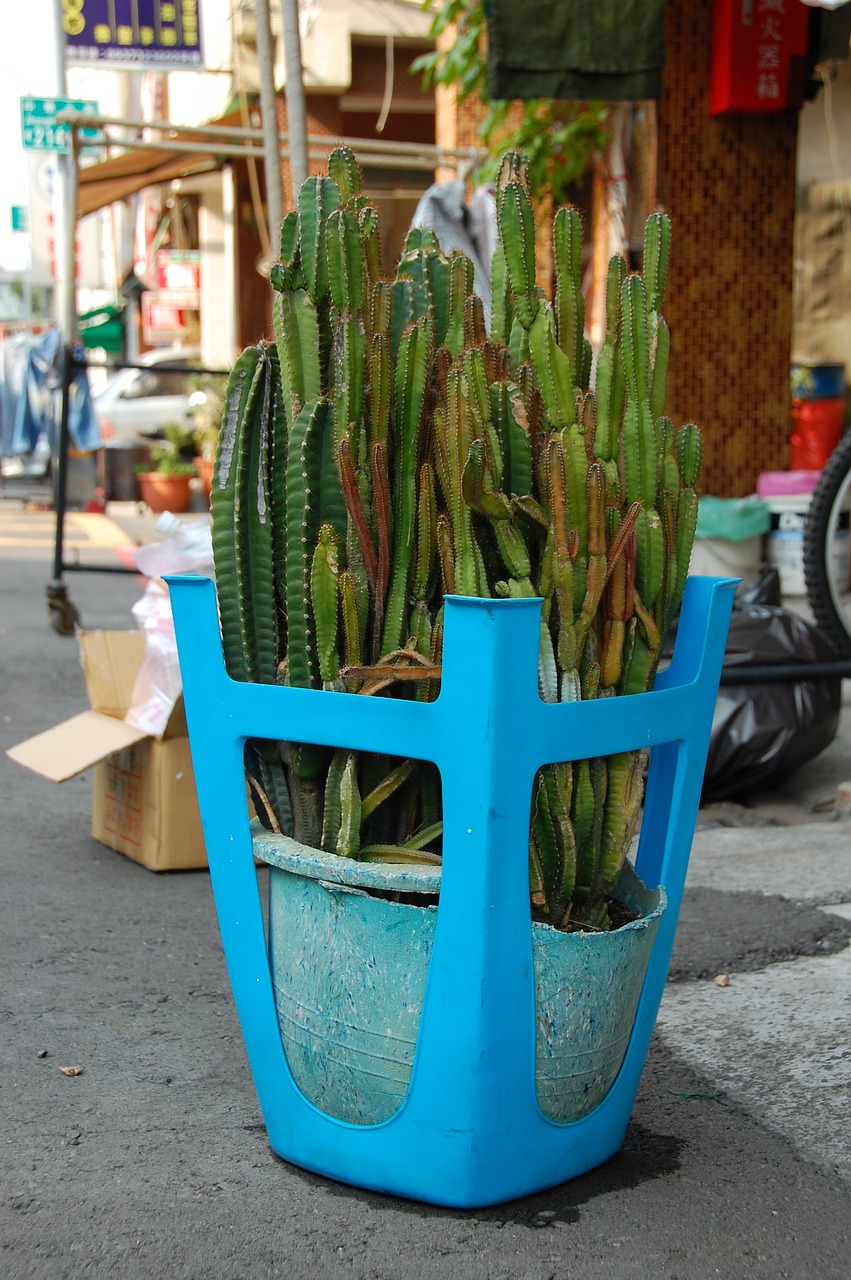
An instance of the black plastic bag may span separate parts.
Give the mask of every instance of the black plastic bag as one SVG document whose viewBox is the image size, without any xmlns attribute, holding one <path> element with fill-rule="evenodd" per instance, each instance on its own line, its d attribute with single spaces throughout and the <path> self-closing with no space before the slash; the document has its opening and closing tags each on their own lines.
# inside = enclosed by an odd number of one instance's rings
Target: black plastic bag
<svg viewBox="0 0 851 1280">
<path fill-rule="evenodd" d="M 775 788 L 834 741 L 841 713 L 841 679 L 837 676 L 821 678 L 766 680 L 750 683 L 721 685 L 716 702 L 701 800 L 702 804 Z M 771 571 L 740 593 L 733 610 L 724 659 L 724 670 L 837 662 L 837 653 L 825 635 L 816 627 L 780 606 L 776 571 Z"/>
</svg>

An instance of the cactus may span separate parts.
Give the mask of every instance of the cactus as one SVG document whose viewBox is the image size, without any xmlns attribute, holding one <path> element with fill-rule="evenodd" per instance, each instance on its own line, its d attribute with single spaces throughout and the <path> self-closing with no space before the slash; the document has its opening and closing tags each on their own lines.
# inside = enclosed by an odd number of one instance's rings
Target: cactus
<svg viewBox="0 0 851 1280">
<path fill-rule="evenodd" d="M 553 236 L 556 289 L 554 304 L 557 320 L 558 343 L 568 358 L 575 380 L 579 381 L 584 363 L 584 302 L 581 290 L 581 222 L 576 209 L 562 208 L 555 215 Z"/>
<path fill-rule="evenodd" d="M 543 598 L 538 686 L 548 702 L 620 695 L 650 688 L 665 632 L 682 595 L 695 525 L 703 440 L 691 423 L 677 431 L 663 412 L 670 340 L 662 313 L 670 247 L 668 219 L 654 214 L 646 230 L 643 278 L 615 257 L 608 272 L 605 333 L 592 391 L 580 275 L 581 225 L 576 210 L 558 210 L 553 224 L 555 296 L 546 298 L 535 280 L 535 230 L 523 156 L 506 157 L 497 190 L 499 242 L 493 264 L 494 304 L 489 335 L 468 258 L 443 255 L 428 228 L 410 231 L 394 278 L 383 275 L 377 212 L 361 193 L 360 171 L 349 148 L 336 149 L 327 176 L 308 179 L 281 229 L 281 259 L 273 268 L 275 343 L 251 347 L 237 360 L 230 380 L 213 489 L 213 534 L 225 658 L 232 677 L 396 698 L 433 699 L 440 686 L 443 593 Z M 246 769 L 262 820 L 343 856 L 388 861 L 439 861 L 441 840 L 439 776 L 430 764 L 346 750 L 249 743 Z M 533 782 L 529 833 L 530 897 L 534 916 L 561 928 L 609 927 L 608 903 L 641 811 L 642 753 L 543 766 Z"/>
<path fill-rule="evenodd" d="M 274 573 L 275 551 L 280 530 L 274 529 L 276 513 L 271 494 L 273 455 L 282 449 L 283 418 L 279 371 L 274 347 L 263 344 L 243 351 L 230 376 L 225 397 L 225 411 L 219 438 L 216 476 L 211 495 L 213 538 L 226 665 L 233 679 L 274 684 L 281 654 L 286 649 L 286 616 L 282 611 Z M 246 769 L 259 815 L 270 828 L 281 829 L 291 822 L 290 792 L 278 757 L 262 743 L 251 741 L 246 745 Z"/>
</svg>

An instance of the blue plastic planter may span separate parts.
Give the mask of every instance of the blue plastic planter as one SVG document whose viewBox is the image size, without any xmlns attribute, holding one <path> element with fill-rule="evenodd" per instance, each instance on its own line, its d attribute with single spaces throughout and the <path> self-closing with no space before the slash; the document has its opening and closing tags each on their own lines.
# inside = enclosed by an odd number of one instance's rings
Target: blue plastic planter
<svg viewBox="0 0 851 1280">
<path fill-rule="evenodd" d="M 663 989 L 684 883 L 735 583 L 731 580 L 689 579 L 673 659 L 650 694 L 561 705 L 543 704 L 537 691 L 540 601 L 447 598 L 442 687 L 435 703 L 420 703 L 232 682 L 224 670 L 214 588 L 206 578 L 170 579 L 196 780 L 225 954 L 251 1067 L 272 1146 L 284 1159 L 352 1184 L 455 1207 L 485 1206 L 543 1189 L 585 1172 L 612 1156 L 623 1141 Z M 358 1124 L 328 1116 L 305 1097 L 293 1078 L 282 1044 L 256 875 L 243 774 L 243 748 L 247 737 L 313 742 L 433 760 L 441 770 L 444 824 L 442 883 L 409 1087 L 401 1108 L 380 1124 Z M 541 764 L 651 747 L 647 795 L 636 868 L 645 885 L 666 887 L 669 909 L 661 916 L 623 1063 L 606 1097 L 584 1118 L 565 1124 L 545 1116 L 537 1099 L 534 964 L 529 908 L 527 846 L 532 780 Z"/>
</svg>

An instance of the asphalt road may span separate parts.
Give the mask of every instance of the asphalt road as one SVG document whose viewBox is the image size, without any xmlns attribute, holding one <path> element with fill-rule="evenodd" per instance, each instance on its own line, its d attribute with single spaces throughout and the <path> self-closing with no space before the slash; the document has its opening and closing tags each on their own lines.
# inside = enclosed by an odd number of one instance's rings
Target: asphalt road
<svg viewBox="0 0 851 1280">
<path fill-rule="evenodd" d="M 798 813 L 799 826 L 712 828 L 699 834 L 668 991 L 625 1145 L 603 1168 L 551 1191 L 485 1211 L 441 1210 L 357 1191 L 295 1169 L 276 1158 L 268 1146 L 232 1007 L 206 872 L 155 876 L 90 839 L 91 777 L 53 786 L 0 755 L 2 865 L 0 1095 L 4 1155 L 0 1163 L 0 1274 L 6 1280 L 120 1277 L 124 1280 L 252 1280 L 266 1277 L 449 1280 L 597 1280 L 745 1278 L 845 1280 L 851 1267 L 849 933 L 844 904 L 851 900 L 847 827 Z M 48 627 L 43 588 L 49 574 L 50 526 L 7 499 L 0 504 L 0 732 L 4 749 L 86 707 L 76 641 L 58 636 Z M 69 588 L 87 626 L 126 627 L 141 585 L 132 576 L 69 574 Z M 848 758 L 844 741 L 809 776 L 816 788 Z M 82 556 L 99 557 L 85 529 L 75 528 Z"/>
</svg>

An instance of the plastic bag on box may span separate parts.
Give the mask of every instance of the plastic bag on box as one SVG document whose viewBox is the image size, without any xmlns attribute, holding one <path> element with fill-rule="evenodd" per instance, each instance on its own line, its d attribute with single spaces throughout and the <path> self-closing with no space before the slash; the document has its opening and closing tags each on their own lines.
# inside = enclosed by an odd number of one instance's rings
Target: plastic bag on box
<svg viewBox="0 0 851 1280">
<path fill-rule="evenodd" d="M 136 678 L 130 705 L 124 721 L 156 738 L 162 737 L 173 709 L 182 691 L 182 685 L 169 592 L 160 575 L 168 573 L 194 572 L 212 576 L 213 570 L 209 519 L 203 517 L 197 521 L 181 521 L 166 512 L 157 523 L 157 531 L 169 535 L 161 541 L 138 548 L 135 555 L 137 567 L 151 578 L 141 599 L 133 606 L 132 613 L 145 638 L 145 656 Z"/>
<path fill-rule="evenodd" d="M 159 579 L 151 579 L 142 597 L 133 607 L 132 612 L 145 637 L 145 655 L 136 677 L 130 706 L 125 715 L 125 722 L 157 738 L 162 737 L 174 706 L 182 691 L 182 686 L 171 606 L 167 586 Z"/>
<path fill-rule="evenodd" d="M 716 702 L 701 799 L 703 804 L 774 788 L 829 745 L 836 735 L 841 709 L 841 680 L 837 677 L 811 679 L 787 679 L 721 686 Z M 836 661 L 836 653 L 821 630 L 781 607 L 776 570 L 770 570 L 751 586 L 741 590 L 734 606 L 725 652 L 724 669 L 797 665 Z"/>
</svg>

